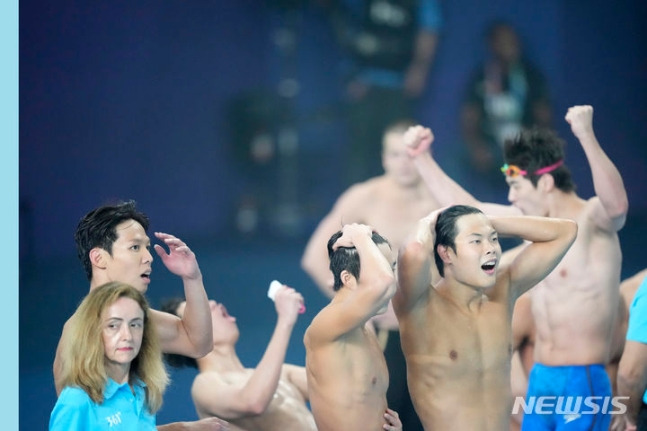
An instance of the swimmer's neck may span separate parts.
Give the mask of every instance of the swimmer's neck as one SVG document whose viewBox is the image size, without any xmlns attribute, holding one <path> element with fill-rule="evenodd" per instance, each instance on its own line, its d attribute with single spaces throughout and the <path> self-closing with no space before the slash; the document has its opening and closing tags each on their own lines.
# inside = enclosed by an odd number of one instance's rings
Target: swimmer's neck
<svg viewBox="0 0 647 431">
<path fill-rule="evenodd" d="M 442 283 L 437 288 L 438 292 L 449 301 L 455 305 L 458 309 L 465 313 L 479 312 L 482 306 L 490 301 L 485 292 L 486 288 L 477 288 L 472 286 L 468 286 L 462 283 L 455 282 L 453 283 Z"/>
</svg>

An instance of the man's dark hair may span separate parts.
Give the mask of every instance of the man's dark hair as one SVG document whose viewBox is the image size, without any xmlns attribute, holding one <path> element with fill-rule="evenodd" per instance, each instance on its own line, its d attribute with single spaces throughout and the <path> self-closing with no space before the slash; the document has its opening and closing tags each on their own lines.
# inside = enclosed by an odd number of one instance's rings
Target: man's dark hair
<svg viewBox="0 0 647 431">
<path fill-rule="evenodd" d="M 355 247 L 338 247 L 337 250 L 333 250 L 333 246 L 338 239 L 342 236 L 343 232 L 339 231 L 332 235 L 327 244 L 328 255 L 330 259 L 330 263 L 329 267 L 334 277 L 333 291 L 338 291 L 342 286 L 341 273 L 345 270 L 352 274 L 358 280 L 360 273 L 360 264 L 359 255 Z M 373 232 L 371 238 L 376 245 L 385 244 L 390 245 L 388 241 L 376 232 Z"/>
<path fill-rule="evenodd" d="M 105 250 L 112 256 L 112 246 L 118 236 L 115 228 L 121 223 L 131 219 L 137 222 L 147 231 L 149 224 L 149 220 L 147 216 L 136 209 L 136 204 L 134 200 L 130 200 L 112 205 L 105 205 L 97 208 L 88 213 L 79 222 L 74 237 L 77 249 L 77 254 L 84 268 L 88 280 L 92 280 L 92 265 L 90 260 L 89 253 L 92 249 L 98 247 Z"/>
<path fill-rule="evenodd" d="M 515 138 L 506 140 L 504 144 L 504 159 L 507 164 L 514 165 L 527 172 L 526 178 L 530 180 L 535 187 L 541 175 L 535 175 L 536 171 L 564 160 L 565 156 L 565 143 L 553 131 L 544 128 L 534 127 L 534 128 L 522 130 Z M 564 164 L 547 173 L 553 176 L 555 187 L 564 192 L 570 192 L 575 191 L 576 187 L 572 179 L 570 170 Z"/>
<path fill-rule="evenodd" d="M 439 245 L 450 248 L 456 253 L 455 239 L 458 233 L 456 223 L 459 218 L 466 215 L 475 214 L 482 214 L 482 211 L 474 207 L 465 205 L 456 205 L 448 208 L 439 214 L 436 223 L 435 228 L 434 257 L 436 265 L 440 275 L 444 278 L 444 264 L 437 250 Z"/>
<path fill-rule="evenodd" d="M 196 359 L 186 356 L 178 354 L 164 353 L 163 356 L 164 361 L 169 365 L 175 368 L 193 368 L 198 369 L 198 365 Z M 160 311 L 169 313 L 179 317 L 177 311 L 181 303 L 185 302 L 185 299 L 180 297 L 173 297 L 162 301 L 160 307 Z"/>
</svg>

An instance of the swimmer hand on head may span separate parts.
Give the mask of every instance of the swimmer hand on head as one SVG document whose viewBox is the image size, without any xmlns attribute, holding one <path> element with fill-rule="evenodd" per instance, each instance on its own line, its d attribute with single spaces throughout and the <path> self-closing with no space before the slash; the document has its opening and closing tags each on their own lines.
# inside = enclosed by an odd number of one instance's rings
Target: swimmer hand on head
<svg viewBox="0 0 647 431">
<path fill-rule="evenodd" d="M 375 229 L 372 227 L 364 224 L 352 223 L 343 226 L 342 230 L 342 234 L 336 241 L 333 246 L 333 250 L 337 250 L 341 247 L 351 248 L 356 246 L 353 240 L 357 235 L 371 237 Z"/>
</svg>

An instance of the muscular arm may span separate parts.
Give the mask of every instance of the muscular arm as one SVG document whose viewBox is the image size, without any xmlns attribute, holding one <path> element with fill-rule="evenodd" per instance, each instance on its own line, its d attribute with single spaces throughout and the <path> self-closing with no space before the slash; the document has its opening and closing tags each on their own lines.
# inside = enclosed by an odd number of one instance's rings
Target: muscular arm
<svg viewBox="0 0 647 431">
<path fill-rule="evenodd" d="M 626 418 L 628 422 L 635 425 L 642 402 L 642 398 L 647 388 L 647 344 L 635 341 L 627 340 L 625 346 L 623 354 L 621 358 L 618 370 L 617 384 L 618 396 L 628 396 L 630 400 L 624 400 L 627 406 Z"/>
<path fill-rule="evenodd" d="M 430 191 L 439 204 L 444 207 L 459 204 L 469 205 L 479 208 L 485 213 L 491 215 L 519 215 L 520 211 L 513 207 L 491 203 L 484 203 L 478 200 L 446 174 L 432 157 L 430 152 L 430 148 L 434 138 L 432 131 L 421 126 L 416 126 L 409 129 L 404 136 L 405 142 L 409 148 L 409 154 L 413 157 L 415 165 Z"/>
<path fill-rule="evenodd" d="M 358 327 L 362 326 L 382 308 L 386 306 L 395 292 L 396 287 L 394 274 L 391 265 L 371 238 L 372 232 L 368 226 L 355 224 L 344 226 L 342 235 L 337 242 L 341 247 L 355 247 L 359 256 L 360 264 L 359 278 L 355 280 L 356 285 L 348 290 L 343 301 L 333 302 L 318 314 L 308 330 L 308 337 L 313 343 L 320 342 L 330 342 Z"/>
<path fill-rule="evenodd" d="M 582 146 L 590 166 L 592 174 L 594 187 L 599 204 L 595 209 L 593 219 L 600 228 L 607 230 L 618 231 L 624 226 L 628 209 L 628 199 L 622 178 L 616 167 L 601 147 L 595 135 L 592 124 L 593 110 L 592 106 L 574 106 L 569 109 L 565 118 L 570 125 L 573 133 L 577 138 Z"/>
<path fill-rule="evenodd" d="M 278 317 L 274 332 L 263 356 L 251 375 L 243 384 L 231 382 L 216 372 L 199 374 L 192 389 L 192 394 L 197 407 L 215 416 L 232 419 L 262 414 L 270 404 L 276 391 L 281 374 L 286 352 L 299 309 L 303 301 L 302 296 L 290 288 L 284 287 L 276 293 L 275 301 Z"/>
<path fill-rule="evenodd" d="M 435 238 L 434 232 L 437 216 L 441 210 L 437 210 L 419 221 L 412 236 L 401 249 L 398 258 L 398 280 L 399 288 L 393 299 L 393 305 L 399 315 L 415 306 L 419 300 L 429 294 L 432 285 L 440 276 L 433 260 L 433 249 Z"/>
<path fill-rule="evenodd" d="M 181 277 L 183 282 L 186 301 L 186 307 L 181 319 L 168 313 L 151 310 L 151 318 L 155 320 L 163 352 L 180 354 L 195 358 L 204 357 L 212 348 L 212 330 L 210 309 L 201 274 L 195 255 L 185 243 L 171 235 L 155 232 L 156 237 L 164 242 L 169 248 L 168 254 L 162 246 L 157 244 L 153 247 L 169 271 Z"/>
<path fill-rule="evenodd" d="M 362 185 L 357 185 L 352 187 L 340 196 L 330 212 L 321 221 L 308 241 L 301 260 L 301 267 L 311 278 L 320 290 L 326 297 L 331 298 L 334 296 L 333 285 L 333 276 L 329 268 L 329 259 L 326 246 L 327 242 L 331 235 L 340 230 L 343 224 L 359 222 L 363 222 L 360 216 L 358 209 L 357 203 L 361 201 L 362 191 Z"/>
<path fill-rule="evenodd" d="M 571 220 L 552 218 L 524 216 L 516 217 L 490 217 L 493 226 L 500 236 L 514 236 L 532 242 L 522 249 L 506 270 L 509 276 L 514 296 L 518 296 L 542 280 L 554 269 L 571 246 L 577 235 L 577 224 Z"/>
</svg>

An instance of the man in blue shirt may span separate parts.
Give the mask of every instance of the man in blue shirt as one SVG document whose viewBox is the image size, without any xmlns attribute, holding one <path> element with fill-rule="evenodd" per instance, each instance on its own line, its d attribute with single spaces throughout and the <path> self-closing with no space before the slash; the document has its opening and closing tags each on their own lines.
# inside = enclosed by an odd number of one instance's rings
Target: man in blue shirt
<svg viewBox="0 0 647 431">
<path fill-rule="evenodd" d="M 618 387 L 618 396 L 630 397 L 627 403 L 627 411 L 619 422 L 620 427 L 614 429 L 625 431 L 638 430 L 647 430 L 647 293 L 647 277 L 644 277 L 634 297 L 629 310 L 629 321 L 624 351 L 619 366 L 617 383 Z M 620 426 L 624 422 L 624 428 Z"/>
</svg>

